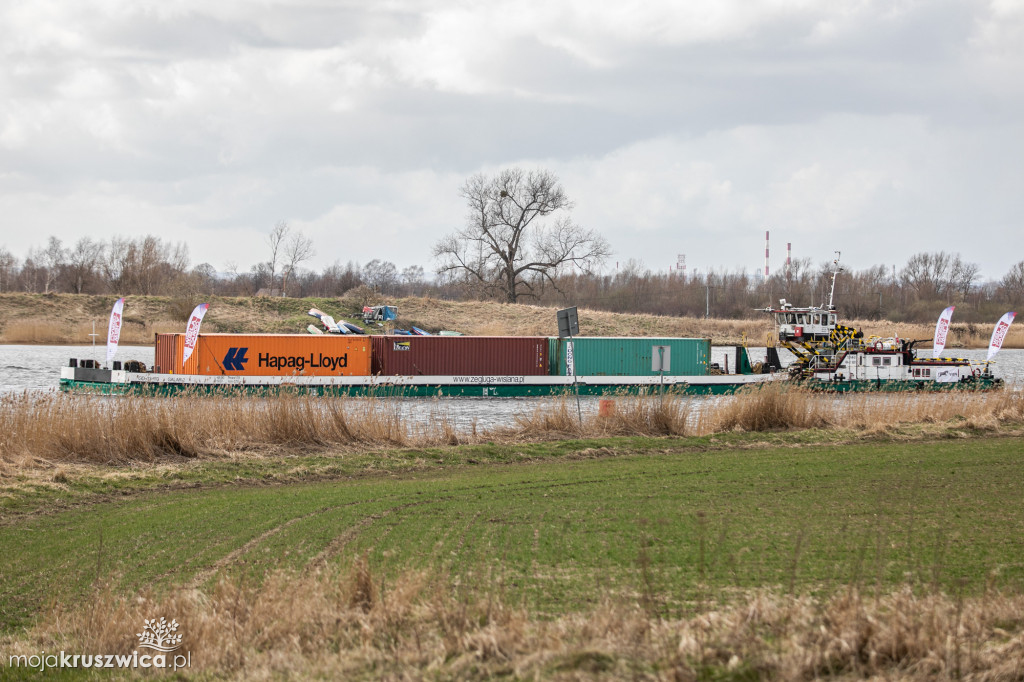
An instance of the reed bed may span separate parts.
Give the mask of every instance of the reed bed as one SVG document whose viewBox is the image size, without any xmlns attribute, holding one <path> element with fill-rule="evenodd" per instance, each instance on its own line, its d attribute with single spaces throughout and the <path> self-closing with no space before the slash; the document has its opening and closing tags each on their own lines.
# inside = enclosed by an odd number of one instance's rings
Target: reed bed
<svg viewBox="0 0 1024 682">
<path fill-rule="evenodd" d="M 568 397 L 546 401 L 516 416 L 514 425 L 484 431 L 455 429 L 439 401 L 424 401 L 429 418 L 412 421 L 402 415 L 396 402 L 385 399 L 327 399 L 311 396 L 283 395 L 267 398 L 182 396 L 166 398 L 128 397 L 94 397 L 58 394 L 23 394 L 0 397 L 0 463 L 15 464 L 38 462 L 71 462 L 110 464 L 224 456 L 231 453 L 332 447 L 367 449 L 394 447 L 426 447 L 498 440 L 505 442 L 615 436 L 698 436 L 735 431 L 757 432 L 817 428 L 877 432 L 907 424 L 951 423 L 958 428 L 987 431 L 1024 420 L 1024 400 L 1016 390 L 979 393 L 870 393 L 834 396 L 771 384 L 712 401 L 672 395 L 616 398 L 610 415 L 578 414 L 575 401 Z"/>
<path fill-rule="evenodd" d="M 865 334 L 886 337 L 898 336 L 905 339 L 915 339 L 925 341 L 917 347 L 930 349 L 935 327 L 935 322 L 925 323 L 895 322 L 884 320 L 839 320 L 844 324 L 863 330 Z M 952 322 L 947 337 L 946 356 L 954 349 L 983 349 L 988 347 L 996 320 L 984 323 Z M 1024 348 L 1024 327 L 1019 325 L 1010 326 L 1003 343 L 1003 348 Z"/>
<path fill-rule="evenodd" d="M 105 463 L 152 462 L 166 458 L 216 457 L 228 453 L 267 447 L 302 448 L 336 445 L 372 447 L 459 443 L 461 439 L 441 412 L 420 425 L 405 422 L 395 405 L 385 400 L 325 401 L 311 397 L 286 395 L 270 398 L 176 396 L 169 398 L 108 398 L 46 394 L 24 394 L 0 398 L 0 462 L 36 461 Z"/>
<path fill-rule="evenodd" d="M 966 428 L 990 431 L 1005 422 L 1019 422 L 1024 416 L 1024 404 L 1021 394 L 1012 389 L 991 392 L 861 393 L 838 396 L 769 385 L 742 392 L 724 399 L 705 414 L 699 430 L 703 434 L 731 431 L 763 431 L 816 428 L 836 428 L 866 431 L 877 431 L 908 424 L 930 424 L 953 421 Z"/>
<path fill-rule="evenodd" d="M 108 319 L 97 319 L 70 325 L 54 321 L 31 319 L 19 319 L 10 321 L 3 327 L 2 342 L 9 344 L 91 344 L 94 340 L 99 344 L 105 343 Z M 155 333 L 182 332 L 182 323 L 168 320 L 159 320 L 152 323 L 125 324 L 121 330 L 120 343 L 124 345 L 152 345 Z"/>
<path fill-rule="evenodd" d="M 5 657 L 55 651 L 130 654 L 137 643 L 132 636 L 144 619 L 164 616 L 181 622 L 182 650 L 191 652 L 190 676 L 242 679 L 490 679 L 497 676 L 518 679 L 645 679 L 649 680 L 875 678 L 894 680 L 1020 680 L 1024 674 L 1024 595 L 994 592 L 967 598 L 904 589 L 874 594 L 852 586 L 827 596 L 792 595 L 776 589 L 724 594 L 669 617 L 652 612 L 637 594 L 606 594 L 595 608 L 546 618 L 507 601 L 503 575 L 487 575 L 488 586 L 454 584 L 447 576 L 409 571 L 385 584 L 361 557 L 346 567 L 335 566 L 308 571 L 278 570 L 259 584 L 221 577 L 209 590 L 182 589 L 159 595 L 118 593 L 102 587 L 82 606 L 51 605 L 31 629 L 2 641 Z"/>
<path fill-rule="evenodd" d="M 675 396 L 618 397 L 610 416 L 584 415 L 581 422 L 572 399 L 560 399 L 518 416 L 514 430 L 498 430 L 503 436 L 545 439 L 563 437 L 596 437 L 618 435 L 679 436 L 702 436 L 733 431 L 759 432 L 819 428 L 829 428 L 873 432 L 909 424 L 932 424 L 951 421 L 964 428 L 979 430 L 995 430 L 1000 424 L 1020 422 L 1024 417 L 1024 398 L 1014 390 L 977 393 L 860 393 L 838 396 L 778 384 L 766 384 L 713 400 Z"/>
</svg>

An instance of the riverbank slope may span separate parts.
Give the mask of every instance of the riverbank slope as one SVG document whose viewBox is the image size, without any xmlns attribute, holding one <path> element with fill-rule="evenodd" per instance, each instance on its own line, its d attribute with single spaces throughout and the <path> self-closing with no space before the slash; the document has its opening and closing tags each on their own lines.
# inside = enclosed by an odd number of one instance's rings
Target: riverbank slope
<svg viewBox="0 0 1024 682">
<path fill-rule="evenodd" d="M 333 298 L 205 297 L 210 306 L 202 327 L 206 332 L 305 333 L 307 325 L 317 322 L 305 313 L 314 306 L 338 318 L 362 325 L 361 312 L 363 305 L 388 304 L 398 306 L 397 328 L 419 327 L 433 333 L 447 329 L 469 335 L 557 335 L 556 308 L 493 302 L 458 302 L 424 298 L 384 299 L 366 295 Z M 0 344 L 67 344 L 90 343 L 94 332 L 104 339 L 110 310 L 117 297 L 92 295 L 0 293 Z M 614 313 L 579 309 L 581 335 L 590 336 L 630 336 L 711 337 L 713 345 L 764 345 L 773 328 L 768 316 L 747 320 L 729 320 Z M 128 296 L 125 305 L 121 343 L 136 345 L 152 344 L 154 333 L 183 331 L 185 321 L 199 299 L 152 296 Z M 930 339 L 933 333 L 929 325 L 850 320 L 843 322 L 862 329 L 867 335 L 892 336 L 914 339 Z M 946 346 L 950 348 L 986 347 L 991 329 L 975 324 L 953 323 Z M 1024 326 L 1012 327 L 1004 347 L 1024 348 Z M 366 331 L 382 334 L 384 328 L 373 325 Z"/>
</svg>

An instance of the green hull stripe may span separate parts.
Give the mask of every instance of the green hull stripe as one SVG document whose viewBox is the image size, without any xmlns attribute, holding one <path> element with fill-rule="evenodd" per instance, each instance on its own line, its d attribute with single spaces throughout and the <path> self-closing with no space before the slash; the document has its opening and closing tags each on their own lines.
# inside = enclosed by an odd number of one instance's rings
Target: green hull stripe
<svg viewBox="0 0 1024 682">
<path fill-rule="evenodd" d="M 562 385 L 465 385 L 345 386 L 290 385 L 286 386 L 206 385 L 90 382 L 60 379 L 61 391 L 116 395 L 174 395 L 180 393 L 204 394 L 254 395 L 294 394 L 305 395 L 394 397 L 534 397 L 574 395 L 574 388 Z M 809 381 L 784 383 L 829 392 L 852 392 L 867 391 L 900 392 L 962 390 L 989 390 L 1002 387 L 1002 380 L 981 379 L 973 382 L 950 382 L 946 383 L 896 380 L 825 382 Z M 654 395 L 660 392 L 659 385 L 598 385 L 578 384 L 579 395 L 588 396 L 627 395 Z M 665 387 L 665 393 L 675 395 L 729 395 L 749 384 L 677 384 Z"/>
</svg>

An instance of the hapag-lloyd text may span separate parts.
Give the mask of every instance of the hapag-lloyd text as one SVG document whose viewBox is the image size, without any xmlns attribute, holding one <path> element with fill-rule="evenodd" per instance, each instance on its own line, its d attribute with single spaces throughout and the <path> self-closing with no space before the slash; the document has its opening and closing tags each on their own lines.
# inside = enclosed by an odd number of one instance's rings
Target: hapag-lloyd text
<svg viewBox="0 0 1024 682">
<path fill-rule="evenodd" d="M 307 368 L 324 368 L 333 371 L 348 367 L 347 353 L 339 356 L 328 356 L 321 353 L 315 355 L 311 352 L 308 357 L 302 356 L 295 356 L 273 355 L 269 353 L 258 353 L 258 366 L 279 369 L 293 368 L 302 371 Z"/>
</svg>

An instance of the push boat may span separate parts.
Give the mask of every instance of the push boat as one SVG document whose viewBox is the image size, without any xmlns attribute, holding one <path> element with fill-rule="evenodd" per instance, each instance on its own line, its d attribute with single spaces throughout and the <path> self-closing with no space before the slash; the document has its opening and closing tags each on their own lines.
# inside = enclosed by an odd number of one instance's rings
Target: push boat
<svg viewBox="0 0 1024 682">
<path fill-rule="evenodd" d="M 920 356 L 915 346 L 919 341 L 890 337 L 865 336 L 860 330 L 837 323 L 835 307 L 795 307 L 782 299 L 779 306 L 765 311 L 774 316 L 778 345 L 792 353 L 796 359 L 788 366 L 788 380 L 810 388 L 837 392 L 871 390 L 895 391 L 964 389 L 985 390 L 1003 387 L 1003 380 L 994 376 L 988 363 L 972 363 L 969 359 L 954 357 L 925 358 Z"/>
<path fill-rule="evenodd" d="M 991 390 L 1003 387 L 1003 380 L 994 376 L 989 362 L 973 363 L 967 358 L 948 357 L 926 358 L 919 355 L 915 346 L 922 341 L 892 337 L 866 336 L 860 330 L 838 323 L 836 308 L 833 304 L 836 276 L 841 270 L 837 253 L 828 304 L 822 306 L 796 307 L 781 298 L 778 307 L 767 307 L 762 311 L 773 316 L 778 347 L 786 348 L 796 359 L 787 366 L 789 381 L 808 388 L 833 392 L 863 391 L 978 390 Z"/>
</svg>

